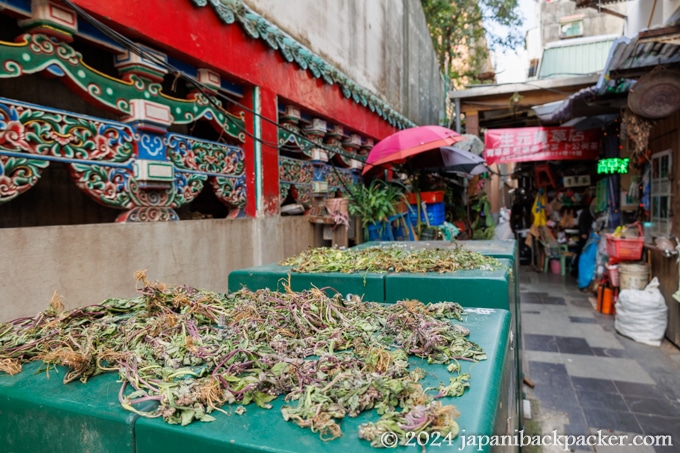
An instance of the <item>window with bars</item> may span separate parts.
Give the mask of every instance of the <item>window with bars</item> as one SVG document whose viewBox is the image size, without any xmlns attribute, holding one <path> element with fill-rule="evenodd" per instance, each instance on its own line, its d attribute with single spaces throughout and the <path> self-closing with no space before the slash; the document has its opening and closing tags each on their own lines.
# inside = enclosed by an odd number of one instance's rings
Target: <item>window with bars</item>
<svg viewBox="0 0 680 453">
<path fill-rule="evenodd" d="M 670 235 L 671 221 L 670 215 L 671 209 L 671 184 L 670 180 L 672 159 L 671 150 L 667 150 L 652 155 L 651 162 L 651 209 L 650 218 L 652 225 L 651 232 L 653 236 L 664 236 L 668 237 Z"/>
</svg>

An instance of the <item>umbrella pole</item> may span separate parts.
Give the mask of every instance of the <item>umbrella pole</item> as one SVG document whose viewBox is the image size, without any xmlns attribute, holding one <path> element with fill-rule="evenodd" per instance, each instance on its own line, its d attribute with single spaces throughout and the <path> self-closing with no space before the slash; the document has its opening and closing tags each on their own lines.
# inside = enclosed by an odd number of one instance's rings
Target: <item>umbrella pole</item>
<svg viewBox="0 0 680 453">
<path fill-rule="evenodd" d="M 417 221 L 415 234 L 416 240 L 420 239 L 422 223 L 421 220 L 421 202 L 419 182 L 419 174 L 417 174 L 411 166 L 410 161 L 406 163 L 411 173 L 414 175 L 414 182 L 413 186 L 416 197 L 416 209 Z"/>
<path fill-rule="evenodd" d="M 418 239 L 420 238 L 422 225 L 421 218 L 421 200 L 419 188 L 416 194 L 416 202 L 417 224 L 417 235 Z"/>
</svg>

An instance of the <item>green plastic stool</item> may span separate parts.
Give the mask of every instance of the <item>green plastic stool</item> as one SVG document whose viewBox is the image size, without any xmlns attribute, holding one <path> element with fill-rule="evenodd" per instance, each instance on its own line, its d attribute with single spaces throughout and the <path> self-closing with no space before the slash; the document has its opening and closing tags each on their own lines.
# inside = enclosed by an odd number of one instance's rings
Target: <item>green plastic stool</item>
<svg viewBox="0 0 680 453">
<path fill-rule="evenodd" d="M 566 265 L 567 257 L 571 257 L 566 243 L 558 246 L 546 246 L 545 248 L 546 254 L 544 262 L 544 273 L 547 273 L 549 265 L 550 260 L 560 260 L 560 272 L 563 277 L 566 272 Z"/>
</svg>

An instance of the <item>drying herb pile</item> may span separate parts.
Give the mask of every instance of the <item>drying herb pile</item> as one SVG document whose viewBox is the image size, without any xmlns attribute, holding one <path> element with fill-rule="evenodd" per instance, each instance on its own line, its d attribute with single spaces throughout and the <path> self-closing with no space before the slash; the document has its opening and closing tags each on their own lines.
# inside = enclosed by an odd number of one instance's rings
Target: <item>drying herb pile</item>
<svg viewBox="0 0 680 453">
<path fill-rule="evenodd" d="M 296 256 L 284 260 L 280 264 L 286 266 L 291 266 L 293 271 L 304 273 L 337 272 L 348 273 L 371 272 L 379 273 L 388 272 L 404 272 L 413 273 L 436 272 L 441 273 L 462 270 L 495 270 L 504 267 L 498 259 L 458 247 L 449 249 L 412 249 L 403 245 L 391 245 L 386 247 L 377 246 L 347 249 L 334 247 L 322 247 L 307 250 Z"/>
<path fill-rule="evenodd" d="M 84 381 L 100 373 L 117 372 L 122 382 L 118 397 L 123 408 L 147 417 L 161 417 L 169 423 L 186 425 L 196 420 L 213 421 L 212 411 L 224 411 L 225 404 L 236 404 L 235 414 L 242 414 L 250 402 L 266 409 L 281 394 L 286 399 L 281 411 L 284 418 L 329 440 L 341 436 L 340 420 L 374 408 L 382 416 L 378 422 L 361 425 L 359 436 L 380 447 L 380 434 L 388 430 L 399 434 L 403 443 L 406 432 L 435 432 L 453 437 L 458 433 L 455 407 L 441 404 L 440 397 L 462 395 L 469 385 L 469 375 L 460 371 L 459 360 L 480 361 L 487 357 L 480 347 L 466 338 L 470 331 L 450 320 L 461 320 L 462 307 L 450 301 L 426 305 L 412 299 L 389 305 L 330 297 L 318 288 L 303 292 L 241 291 L 229 294 L 219 294 L 185 286 L 171 287 L 147 281 L 143 272 L 138 274 L 139 297 L 128 299 L 107 299 L 103 303 L 64 311 L 60 300 L 54 297 L 47 311 L 0 325 L 0 370 L 12 374 L 19 373 L 24 362 L 43 361 L 49 374 L 59 365 L 67 368 L 63 382 Z M 410 354 L 447 367 L 452 377 L 435 388 L 422 388 L 423 370 L 408 367 Z"/>
</svg>

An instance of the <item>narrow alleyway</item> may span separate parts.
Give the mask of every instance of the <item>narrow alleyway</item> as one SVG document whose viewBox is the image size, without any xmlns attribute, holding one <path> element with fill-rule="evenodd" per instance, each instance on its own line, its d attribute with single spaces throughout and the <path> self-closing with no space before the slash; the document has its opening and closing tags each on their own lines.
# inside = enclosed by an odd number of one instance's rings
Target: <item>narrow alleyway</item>
<svg viewBox="0 0 680 453">
<path fill-rule="evenodd" d="M 596 301 L 592 294 L 580 292 L 573 277 L 539 273 L 526 266 L 522 266 L 519 273 L 525 377 L 534 382 L 534 387 L 525 384 L 525 398 L 531 401 L 531 420 L 525 420 L 525 429 L 536 433 L 581 436 L 597 434 L 600 429 L 603 435 L 628 434 L 627 441 L 633 441 L 636 435 L 669 434 L 673 436 L 673 447 L 634 446 L 573 446 L 571 451 L 624 452 L 680 452 L 680 350 L 666 340 L 658 347 L 643 345 L 620 335 L 614 329 L 614 316 L 599 314 L 595 308 Z M 543 452 L 565 451 L 564 446 L 543 446 Z M 530 448 L 524 451 L 542 451 Z"/>
</svg>

